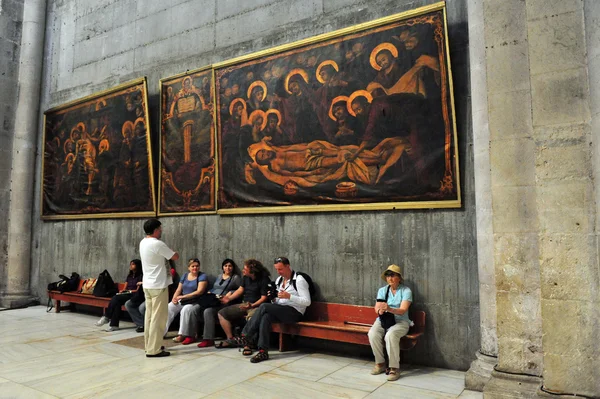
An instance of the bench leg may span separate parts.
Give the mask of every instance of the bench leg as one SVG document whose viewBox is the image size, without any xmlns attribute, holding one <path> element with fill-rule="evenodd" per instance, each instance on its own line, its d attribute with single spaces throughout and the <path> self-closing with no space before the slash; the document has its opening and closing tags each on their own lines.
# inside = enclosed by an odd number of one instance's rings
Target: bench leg
<svg viewBox="0 0 600 399">
<path fill-rule="evenodd" d="M 60 311 L 61 301 L 59 300 L 55 300 L 55 313 L 60 313 Z"/>
<path fill-rule="evenodd" d="M 288 334 L 280 333 L 279 336 L 279 350 L 280 352 L 284 352 L 289 351 L 293 349 L 292 337 Z"/>
</svg>

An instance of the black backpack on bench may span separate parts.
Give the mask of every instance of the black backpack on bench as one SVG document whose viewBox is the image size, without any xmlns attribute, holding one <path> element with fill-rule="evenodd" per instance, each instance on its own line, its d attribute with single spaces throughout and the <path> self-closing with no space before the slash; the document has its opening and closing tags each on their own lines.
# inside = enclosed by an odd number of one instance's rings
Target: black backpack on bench
<svg viewBox="0 0 600 399">
<path fill-rule="evenodd" d="M 69 278 L 64 275 L 58 275 L 62 279 L 59 281 L 50 283 L 46 288 L 50 291 L 58 291 L 62 293 L 70 291 L 73 291 L 77 290 L 80 278 L 79 273 L 73 272 Z"/>
<path fill-rule="evenodd" d="M 117 291 L 114 281 L 110 275 L 110 274 L 106 269 L 98 275 L 96 284 L 93 291 L 93 295 L 99 297 L 111 297 L 115 295 Z"/>
</svg>

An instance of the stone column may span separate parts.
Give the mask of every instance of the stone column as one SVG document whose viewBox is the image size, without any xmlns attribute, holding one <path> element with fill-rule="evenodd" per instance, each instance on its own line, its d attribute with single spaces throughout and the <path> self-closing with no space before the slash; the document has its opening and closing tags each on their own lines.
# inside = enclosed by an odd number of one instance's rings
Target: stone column
<svg viewBox="0 0 600 399">
<path fill-rule="evenodd" d="M 520 391 L 524 397 L 536 392 L 542 371 L 542 320 L 540 316 L 540 285 L 538 235 L 539 226 L 536 205 L 535 147 L 531 113 L 531 83 L 529 73 L 529 53 L 526 2 L 517 0 L 483 0 L 484 39 L 486 51 L 489 128 L 490 132 L 490 157 L 495 280 L 497 308 L 498 363 L 490 381 L 484 388 L 486 398 L 505 397 L 507 392 Z"/>
<path fill-rule="evenodd" d="M 469 38 L 469 50 L 472 106 L 474 167 L 476 192 L 475 192 L 477 215 L 476 219 L 477 227 L 477 242 L 479 289 L 481 349 L 476 353 L 476 359 L 472 364 L 465 377 L 465 384 L 468 389 L 481 391 L 490 378 L 494 366 L 497 362 L 496 299 L 496 293 L 494 263 L 494 248 L 492 218 L 492 206 L 490 160 L 489 148 L 490 142 L 490 135 L 488 113 L 488 99 L 484 33 L 483 0 L 469 0 L 468 4 Z"/>
<path fill-rule="evenodd" d="M 30 295 L 31 225 L 33 214 L 33 198 L 35 179 L 35 158 L 39 120 L 40 85 L 43 62 L 46 0 L 28 0 L 24 4 L 21 49 L 19 67 L 19 83 L 18 100 L 15 117 L 15 129 L 13 141 L 13 155 L 10 188 L 11 192 L 10 197 L 8 241 L 8 274 L 6 290 L 0 298 L 1 305 L 11 307 L 22 306 L 32 301 Z"/>
<path fill-rule="evenodd" d="M 594 103 L 590 90 L 597 92 L 599 82 L 590 80 L 588 76 L 598 78 L 592 62 L 594 51 L 593 46 L 586 47 L 586 25 L 584 21 L 584 12 L 588 14 L 590 41 L 598 28 L 600 12 L 597 2 L 588 2 L 584 11 L 584 1 L 553 1 L 527 0 L 527 14 L 529 43 L 533 130 L 537 211 L 539 222 L 538 238 L 541 286 L 541 302 L 543 361 L 543 384 L 541 390 L 553 393 L 592 397 L 600 397 L 600 347 L 598 343 L 600 312 L 598 253 L 596 229 L 597 207 L 595 196 L 593 161 L 599 155 L 592 150 L 600 132 L 591 130 L 591 107 Z M 588 47 L 591 53 L 586 57 Z"/>
</svg>

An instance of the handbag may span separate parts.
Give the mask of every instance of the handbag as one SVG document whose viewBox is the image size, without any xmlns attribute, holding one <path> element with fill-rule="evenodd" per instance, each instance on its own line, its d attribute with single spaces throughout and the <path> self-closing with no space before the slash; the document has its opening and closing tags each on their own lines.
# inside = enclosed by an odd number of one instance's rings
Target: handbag
<svg viewBox="0 0 600 399">
<path fill-rule="evenodd" d="M 390 328 L 394 326 L 396 323 L 395 315 L 387 311 L 379 315 L 379 319 L 382 326 L 386 331 Z M 379 302 L 387 302 L 389 295 L 390 291 L 390 287 L 388 284 L 388 287 L 385 298 L 384 300 L 376 300 Z"/>
<path fill-rule="evenodd" d="M 93 294 L 94 289 L 97 282 L 97 278 L 90 278 L 86 280 L 85 281 L 80 292 L 83 294 Z"/>
</svg>

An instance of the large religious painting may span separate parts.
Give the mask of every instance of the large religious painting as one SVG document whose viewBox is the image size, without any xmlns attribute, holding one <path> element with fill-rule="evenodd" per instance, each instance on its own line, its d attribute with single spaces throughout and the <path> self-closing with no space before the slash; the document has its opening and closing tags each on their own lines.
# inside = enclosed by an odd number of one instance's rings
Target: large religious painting
<svg viewBox="0 0 600 399">
<path fill-rule="evenodd" d="M 159 215 L 197 214 L 215 212 L 216 204 L 215 154 L 216 150 L 214 130 L 214 102 L 213 71 L 208 67 L 197 71 L 190 72 L 161 80 L 161 154 Z"/>
<path fill-rule="evenodd" d="M 139 217 L 156 215 L 147 102 L 147 92 L 146 79 L 142 78 L 52 109 L 45 112 L 45 120 L 43 146 L 42 219 L 67 219 Z"/>
<path fill-rule="evenodd" d="M 286 212 L 451 207 L 460 207 L 457 144 L 444 4 L 434 5 L 215 65 L 217 98 L 220 169 L 218 200 L 220 213 Z"/>
</svg>

